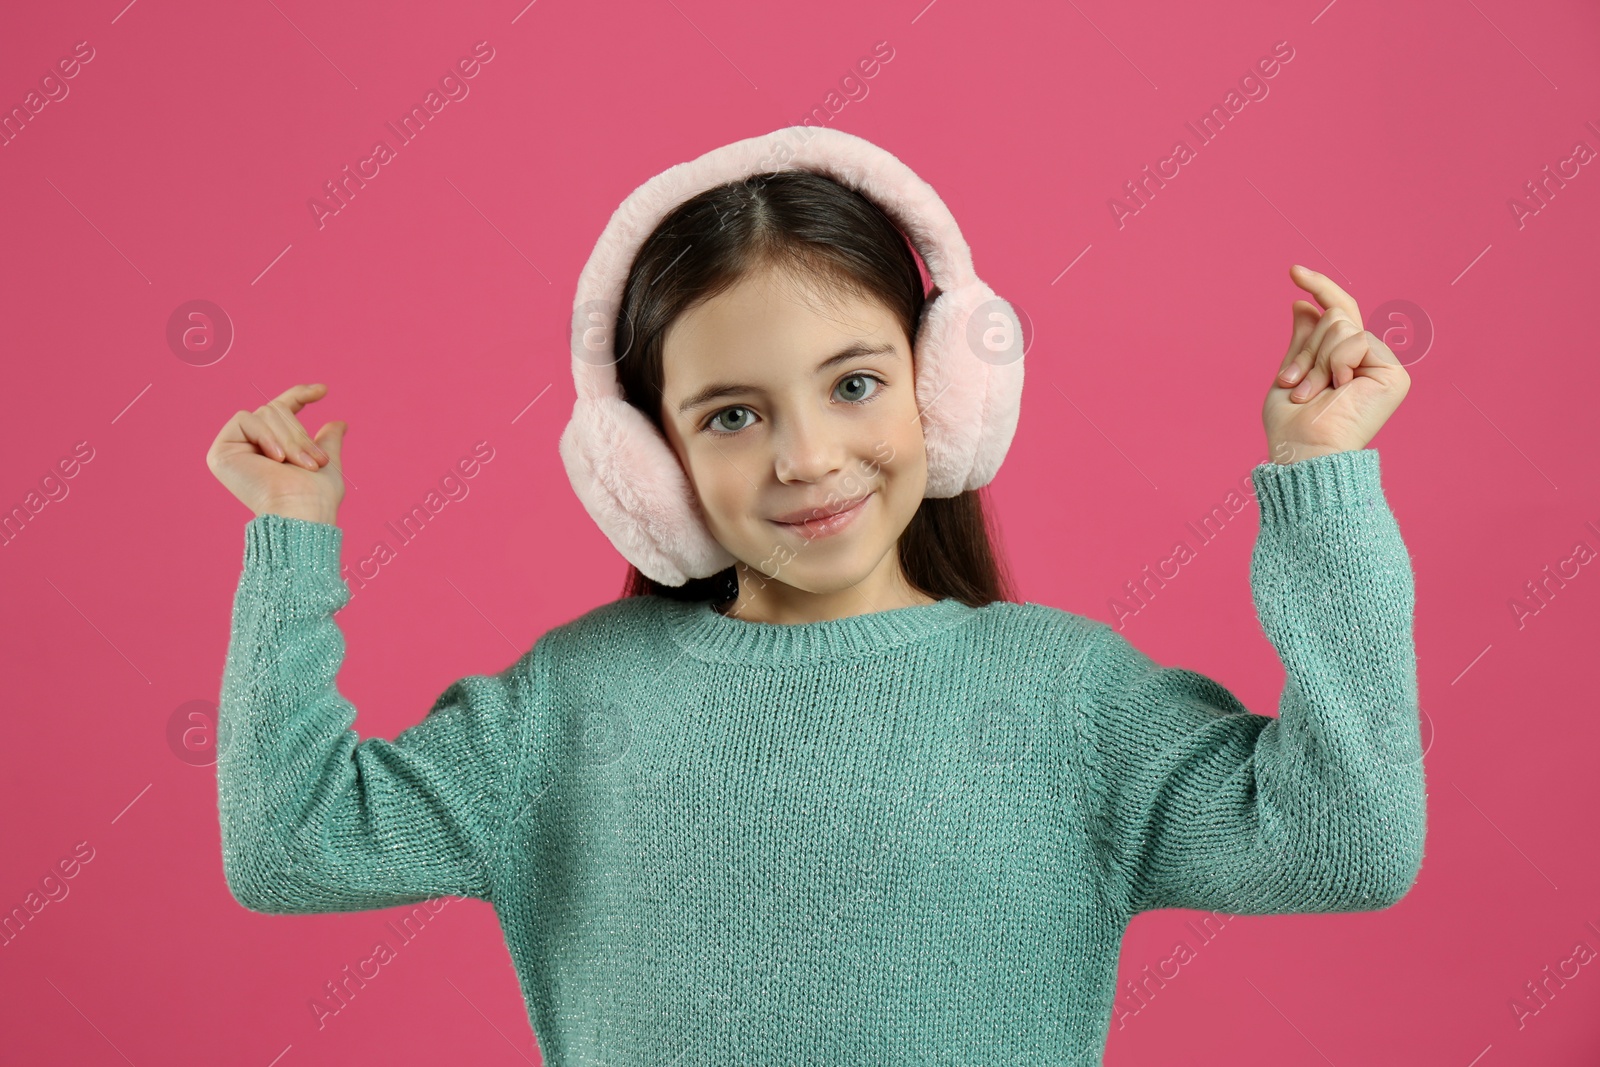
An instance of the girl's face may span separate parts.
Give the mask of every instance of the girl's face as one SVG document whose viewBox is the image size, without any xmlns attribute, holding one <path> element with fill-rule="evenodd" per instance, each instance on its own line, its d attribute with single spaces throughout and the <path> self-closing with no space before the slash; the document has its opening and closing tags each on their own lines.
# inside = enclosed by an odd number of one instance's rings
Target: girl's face
<svg viewBox="0 0 1600 1067">
<path fill-rule="evenodd" d="M 852 593 L 889 599 L 905 587 L 895 545 L 923 499 L 927 473 L 923 433 L 915 398 L 912 355 L 904 329 L 894 314 L 877 301 L 822 293 L 811 281 L 769 266 L 680 316 L 665 333 L 662 421 L 668 438 L 691 479 L 712 534 L 737 560 L 793 589 L 820 594 Z M 841 512 L 828 525 L 799 520 Z"/>
</svg>

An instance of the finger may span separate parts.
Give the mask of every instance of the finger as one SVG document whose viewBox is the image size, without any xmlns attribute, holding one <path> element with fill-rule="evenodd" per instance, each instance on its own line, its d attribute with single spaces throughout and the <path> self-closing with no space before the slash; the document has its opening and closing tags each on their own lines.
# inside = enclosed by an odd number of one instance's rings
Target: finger
<svg viewBox="0 0 1600 1067">
<path fill-rule="evenodd" d="M 1333 386 L 1336 389 L 1348 383 L 1355 375 L 1355 369 L 1360 366 L 1367 355 L 1369 334 L 1365 331 L 1357 331 L 1333 344 L 1330 350 L 1328 362 Z"/>
<path fill-rule="evenodd" d="M 1334 343 L 1351 333 L 1360 332 L 1361 328 L 1359 324 L 1353 321 L 1345 311 L 1335 308 L 1323 314 L 1306 341 L 1306 348 L 1321 355 Z"/>
<path fill-rule="evenodd" d="M 1306 342 L 1306 349 L 1311 354 L 1307 359 L 1308 373 L 1291 395 L 1291 399 L 1300 400 L 1309 399 L 1329 383 L 1331 372 L 1328 363 L 1328 356 L 1334 346 L 1346 337 L 1360 331 L 1342 310 L 1334 309 L 1324 314 Z M 1318 384 L 1312 388 L 1311 378 L 1314 372 L 1318 372 Z"/>
<path fill-rule="evenodd" d="M 1331 310 L 1337 308 L 1345 311 L 1360 329 L 1361 319 L 1359 308 L 1354 298 L 1326 276 L 1297 264 L 1290 268 L 1291 279 L 1300 287 L 1315 296 L 1324 309 Z"/>
<path fill-rule="evenodd" d="M 1278 379 L 1284 387 L 1292 386 L 1299 378 L 1312 361 L 1311 354 L 1305 350 L 1305 344 L 1321 317 L 1321 311 L 1309 301 L 1297 300 L 1292 305 L 1292 329 L 1291 338 L 1279 371 Z"/>
<path fill-rule="evenodd" d="M 293 460 L 311 471 L 319 470 L 322 463 L 326 461 L 326 455 L 313 441 L 298 417 L 287 412 L 275 399 L 257 410 L 257 414 L 271 425 Z"/>
<path fill-rule="evenodd" d="M 290 460 L 312 471 L 319 470 L 322 460 L 298 418 L 285 412 L 273 402 L 257 409 L 257 415 L 269 424 L 288 452 Z"/>
<path fill-rule="evenodd" d="M 1346 338 L 1360 333 L 1343 312 L 1336 309 L 1325 314 L 1308 342 L 1308 347 L 1314 347 L 1313 360 L 1304 378 L 1291 393 L 1291 401 L 1302 402 L 1312 399 L 1331 383 L 1335 368 L 1330 360 L 1334 349 Z"/>
<path fill-rule="evenodd" d="M 286 415 L 286 422 L 291 423 L 302 439 L 301 444 L 314 458 L 323 463 L 328 462 L 328 456 L 317 444 L 296 415 L 301 409 L 326 395 L 327 388 L 324 383 L 295 385 L 269 402 L 270 406 Z"/>
<path fill-rule="evenodd" d="M 317 444 L 324 449 L 329 458 L 328 463 L 336 469 L 340 468 L 343 438 L 349 426 L 343 421 L 327 422 L 320 428 L 315 437 Z"/>
<path fill-rule="evenodd" d="M 1389 346 L 1377 335 L 1369 331 L 1365 331 L 1368 341 L 1368 355 L 1367 364 L 1374 365 L 1401 366 L 1401 362 Z"/>
<path fill-rule="evenodd" d="M 298 413 L 303 407 L 323 397 L 327 388 L 323 382 L 313 384 L 300 384 L 293 386 L 268 403 L 282 405 L 290 414 Z"/>
<path fill-rule="evenodd" d="M 287 460 L 287 453 L 275 430 L 268 421 L 251 412 L 241 410 L 235 417 L 234 421 L 247 441 L 253 445 L 263 454 L 280 462 Z"/>
<path fill-rule="evenodd" d="M 1290 394 L 1291 402 L 1302 403 L 1316 397 L 1329 383 L 1329 373 L 1325 357 L 1318 355 L 1309 366 L 1301 381 Z"/>
</svg>

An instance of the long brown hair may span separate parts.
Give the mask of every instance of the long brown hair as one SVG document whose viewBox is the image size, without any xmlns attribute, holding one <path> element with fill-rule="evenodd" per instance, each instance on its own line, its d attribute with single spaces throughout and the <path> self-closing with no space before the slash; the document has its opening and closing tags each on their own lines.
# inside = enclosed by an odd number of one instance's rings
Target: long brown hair
<svg viewBox="0 0 1600 1067">
<path fill-rule="evenodd" d="M 785 267 L 834 291 L 880 301 L 900 319 L 913 350 L 925 305 L 924 274 L 912 245 L 885 212 L 866 197 L 822 174 L 787 169 L 714 187 L 687 200 L 668 214 L 643 244 L 630 269 L 613 337 L 623 355 L 616 366 L 625 398 L 662 430 L 663 353 L 666 330 L 678 316 L 736 284 L 742 277 L 770 264 Z M 969 490 L 951 498 L 925 498 L 897 543 L 901 566 L 910 585 L 931 597 L 956 599 L 976 608 L 994 601 L 1015 599 L 980 490 Z M 679 600 L 727 600 L 737 595 L 735 567 L 673 587 L 658 583 L 631 565 L 622 596 L 657 595 Z"/>
</svg>

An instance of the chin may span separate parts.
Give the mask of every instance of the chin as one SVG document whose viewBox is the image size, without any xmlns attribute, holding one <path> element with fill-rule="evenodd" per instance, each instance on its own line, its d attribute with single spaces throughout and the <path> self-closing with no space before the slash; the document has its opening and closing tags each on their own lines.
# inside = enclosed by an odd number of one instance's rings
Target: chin
<svg viewBox="0 0 1600 1067">
<path fill-rule="evenodd" d="M 818 595 L 831 595 L 850 591 L 868 579 L 882 561 L 884 553 L 874 554 L 857 550 L 824 556 L 814 545 L 802 551 L 801 555 L 817 552 L 812 558 L 806 559 L 803 566 L 799 555 L 793 562 L 779 568 L 776 577 L 768 580 L 779 582 L 798 591 Z M 886 551 L 893 552 L 896 546 L 890 545 Z"/>
</svg>

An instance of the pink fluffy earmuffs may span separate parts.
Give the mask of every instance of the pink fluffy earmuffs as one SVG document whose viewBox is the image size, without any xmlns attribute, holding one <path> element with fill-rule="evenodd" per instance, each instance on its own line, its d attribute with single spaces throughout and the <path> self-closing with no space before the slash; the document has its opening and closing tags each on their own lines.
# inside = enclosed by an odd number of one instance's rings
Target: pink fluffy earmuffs
<svg viewBox="0 0 1600 1067">
<path fill-rule="evenodd" d="M 571 348 L 576 397 L 572 417 L 559 439 L 559 450 L 576 495 L 618 551 L 649 578 L 670 587 L 713 575 L 733 564 L 735 559 L 711 535 L 686 472 L 662 432 L 625 398 L 616 371 L 615 328 L 626 280 L 637 252 L 664 217 L 685 200 L 711 188 L 762 173 L 801 169 L 825 175 L 873 200 L 903 230 L 923 260 L 938 294 L 925 306 L 913 353 L 928 465 L 926 498 L 952 497 L 990 483 L 1006 454 L 1018 421 L 1023 373 L 1023 330 L 1013 308 L 975 276 L 969 247 L 939 195 L 894 155 L 861 138 L 835 129 L 796 126 L 732 143 L 670 168 L 636 188 L 612 214 L 579 278 L 572 317 Z"/>
</svg>

